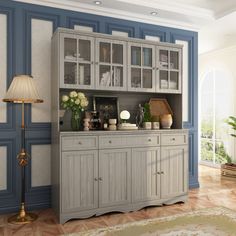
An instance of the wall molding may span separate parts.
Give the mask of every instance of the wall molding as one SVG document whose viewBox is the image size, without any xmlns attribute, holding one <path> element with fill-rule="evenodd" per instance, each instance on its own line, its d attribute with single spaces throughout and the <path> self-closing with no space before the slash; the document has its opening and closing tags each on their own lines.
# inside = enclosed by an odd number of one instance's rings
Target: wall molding
<svg viewBox="0 0 236 236">
<path fill-rule="evenodd" d="M 0 7 L 0 14 L 5 14 L 7 18 L 7 87 L 9 87 L 13 77 L 15 65 L 15 59 L 14 40 L 13 42 L 14 34 L 14 29 L 15 27 L 14 22 L 15 12 L 14 8 L 4 7 Z M 14 118 L 15 116 L 15 109 L 14 109 L 12 104 L 11 103 L 7 103 L 7 122 L 1 123 L 0 124 L 0 129 L 3 130 L 9 131 L 14 131 L 16 127 L 15 126 Z"/>
<path fill-rule="evenodd" d="M 27 205 L 31 206 L 44 205 L 50 206 L 51 204 L 51 186 L 42 186 L 32 187 L 31 178 L 31 172 L 32 160 L 30 157 L 28 164 L 26 168 L 26 197 Z M 51 142 L 50 138 L 27 138 L 26 141 L 26 149 L 31 158 L 32 157 L 31 148 L 32 145 L 38 145 L 51 144 Z"/>
<path fill-rule="evenodd" d="M 143 38 L 147 35 L 156 36 L 160 37 L 162 42 L 174 42 L 175 39 L 186 40 L 190 40 L 191 44 L 191 59 L 190 63 L 191 79 L 189 87 L 189 93 L 191 96 L 190 109 L 189 109 L 191 120 L 183 125 L 190 130 L 190 145 L 191 161 L 190 186 L 198 186 L 197 173 L 197 143 L 198 139 L 197 132 L 198 127 L 197 106 L 197 33 L 190 31 L 178 29 L 140 22 L 130 21 L 130 20 L 91 14 L 54 8 L 49 7 L 11 1 L 0 0 L 0 12 L 7 15 L 8 48 L 7 49 L 8 58 L 7 77 L 7 85 L 9 86 L 14 75 L 20 73 L 31 74 L 31 23 L 32 19 L 44 20 L 53 22 L 53 31 L 58 27 L 72 28 L 77 24 L 91 27 L 97 32 L 111 34 L 113 30 L 127 32 L 130 37 Z M 9 145 L 8 159 L 7 168 L 9 169 L 8 184 L 8 192 L 0 191 L 0 202 L 1 200 L 0 212 L 10 212 L 18 210 L 20 198 L 20 170 L 17 163 L 16 156 L 20 148 L 20 139 L 21 105 L 7 104 L 7 123 L 0 124 L 0 144 Z M 51 136 L 51 123 L 31 122 L 31 105 L 25 105 L 26 119 L 26 128 L 27 150 L 30 153 L 30 145 L 39 144 L 50 144 Z M 31 188 L 30 182 L 27 182 L 27 205 L 29 209 L 36 209 L 50 207 L 50 202 L 51 186 L 35 187 Z M 27 168 L 27 181 L 30 181 L 31 173 L 30 164 Z"/>
<path fill-rule="evenodd" d="M 105 27 L 107 35 L 108 34 L 112 34 L 113 29 L 115 31 L 119 31 L 128 33 L 129 38 L 130 37 L 134 37 L 135 33 L 135 27 L 127 26 L 128 25 L 123 25 L 115 23 L 105 23 Z"/>
<path fill-rule="evenodd" d="M 159 37 L 161 42 L 167 42 L 167 35 L 168 33 L 164 31 L 158 30 L 154 30 L 146 28 L 142 28 L 141 26 L 140 30 L 141 38 L 145 39 L 145 36 L 152 36 Z"/>
<path fill-rule="evenodd" d="M 67 27 L 73 29 L 75 25 L 79 25 L 83 26 L 90 27 L 93 29 L 93 32 L 100 32 L 100 25 L 99 21 L 94 20 L 90 19 L 79 18 L 73 17 L 67 17 Z"/>
<path fill-rule="evenodd" d="M 16 156 L 16 149 L 14 148 L 16 145 L 16 140 L 14 139 L 0 139 L 0 146 L 6 146 L 7 148 L 7 189 L 5 190 L 0 191 L 0 203 L 1 201 L 0 209 L 0 213 L 4 211 L 2 210 L 11 206 L 17 203 L 19 198 L 19 191 L 20 187 L 17 180 L 19 179 L 19 173 L 18 164 Z"/>
<path fill-rule="evenodd" d="M 195 62 L 197 59 L 195 55 L 194 44 L 195 46 L 194 37 L 194 36 L 185 35 L 181 34 L 175 34 L 171 33 L 171 41 L 173 44 L 176 40 L 180 40 L 188 42 L 188 46 L 189 66 L 188 75 L 189 79 L 188 83 L 189 101 L 188 114 L 189 120 L 186 122 L 184 122 L 184 127 L 187 128 L 193 129 L 197 127 L 195 123 L 196 119 L 195 109 L 198 105 L 197 100 L 196 102 L 193 96 L 196 92 L 194 88 L 196 88 L 193 86 L 197 84 L 193 82 L 198 79 L 195 72 Z"/>
</svg>

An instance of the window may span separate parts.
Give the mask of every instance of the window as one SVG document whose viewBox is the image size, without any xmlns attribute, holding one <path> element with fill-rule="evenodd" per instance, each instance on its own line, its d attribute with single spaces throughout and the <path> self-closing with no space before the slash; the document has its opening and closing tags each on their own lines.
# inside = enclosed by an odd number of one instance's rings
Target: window
<svg viewBox="0 0 236 236">
<path fill-rule="evenodd" d="M 206 73 L 203 77 L 201 81 L 200 88 L 200 110 L 201 132 L 201 162 L 207 163 L 209 164 L 218 165 L 227 161 L 229 157 L 230 149 L 233 145 L 230 145 L 232 140 L 231 136 L 229 135 L 230 129 L 224 121 L 231 115 L 233 115 L 234 109 L 234 104 L 233 83 L 232 76 L 226 72 L 221 70 L 213 69 Z"/>
</svg>

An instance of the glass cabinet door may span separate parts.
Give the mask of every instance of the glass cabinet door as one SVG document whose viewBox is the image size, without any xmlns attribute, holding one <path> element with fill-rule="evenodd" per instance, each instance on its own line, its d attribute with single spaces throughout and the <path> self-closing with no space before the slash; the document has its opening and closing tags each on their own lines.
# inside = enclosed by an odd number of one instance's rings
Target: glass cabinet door
<svg viewBox="0 0 236 236">
<path fill-rule="evenodd" d="M 180 60 L 181 49 L 175 48 L 162 48 L 158 47 L 157 53 L 158 57 L 158 62 L 157 67 L 159 70 L 158 82 L 159 84 L 158 91 L 173 92 L 181 92 L 180 79 L 180 71 L 181 67 Z"/>
<path fill-rule="evenodd" d="M 125 75 L 124 77 L 126 66 L 126 61 L 124 53 L 125 53 L 125 43 L 123 42 L 104 39 L 97 39 L 96 46 L 98 52 L 96 62 L 96 82 L 97 88 L 107 90 L 126 90 Z"/>
<path fill-rule="evenodd" d="M 129 73 L 129 90 L 134 91 L 155 91 L 154 78 L 154 69 L 156 68 L 153 68 L 154 62 L 154 47 L 150 46 L 132 43 L 130 44 L 129 45 L 129 60 L 130 64 Z"/>
<path fill-rule="evenodd" d="M 93 74 L 94 52 L 94 43 L 93 45 L 94 40 L 92 37 L 80 36 L 72 36 L 64 34 L 62 36 L 61 45 L 64 49 L 64 54 L 62 55 L 62 59 L 63 65 L 61 69 L 63 70 L 61 82 L 61 88 L 93 88 Z"/>
</svg>

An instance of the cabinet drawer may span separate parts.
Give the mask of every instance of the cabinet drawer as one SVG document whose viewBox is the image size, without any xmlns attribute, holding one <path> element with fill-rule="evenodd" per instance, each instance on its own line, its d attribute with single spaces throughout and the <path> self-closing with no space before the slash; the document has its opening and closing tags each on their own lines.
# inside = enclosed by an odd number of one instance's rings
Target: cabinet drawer
<svg viewBox="0 0 236 236">
<path fill-rule="evenodd" d="M 183 145 L 187 144 L 187 140 L 188 138 L 186 133 L 176 133 L 174 134 L 162 134 L 161 137 L 161 145 Z"/>
<path fill-rule="evenodd" d="M 98 147 L 98 138 L 95 136 L 65 136 L 67 137 L 62 137 L 62 141 L 61 139 L 62 145 L 62 151 L 80 150 L 86 150 L 97 149 Z"/>
<path fill-rule="evenodd" d="M 99 148 L 113 148 L 132 147 L 138 147 L 143 146 L 141 147 L 148 146 L 159 146 L 160 144 L 160 139 L 159 135 L 119 135 L 115 136 L 100 136 L 99 139 Z"/>
</svg>

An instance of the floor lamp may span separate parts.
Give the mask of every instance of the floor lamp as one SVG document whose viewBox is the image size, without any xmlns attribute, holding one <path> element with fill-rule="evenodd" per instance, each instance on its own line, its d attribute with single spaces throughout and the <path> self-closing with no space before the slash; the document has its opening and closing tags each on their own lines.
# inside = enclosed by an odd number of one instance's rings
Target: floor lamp
<svg viewBox="0 0 236 236">
<path fill-rule="evenodd" d="M 19 165 L 21 168 L 21 204 L 19 213 L 10 217 L 8 220 L 9 223 L 22 224 L 29 223 L 37 219 L 37 215 L 33 213 L 27 213 L 25 209 L 25 167 L 28 163 L 29 155 L 25 149 L 25 137 L 24 106 L 25 103 L 42 103 L 44 100 L 40 99 L 36 88 L 32 76 L 26 75 L 18 75 L 14 77 L 12 82 L 3 100 L 5 102 L 17 103 L 21 103 L 22 107 L 21 134 L 21 150 L 17 157 Z"/>
</svg>

